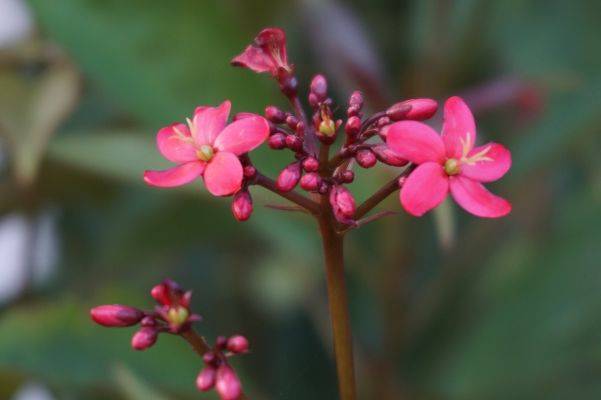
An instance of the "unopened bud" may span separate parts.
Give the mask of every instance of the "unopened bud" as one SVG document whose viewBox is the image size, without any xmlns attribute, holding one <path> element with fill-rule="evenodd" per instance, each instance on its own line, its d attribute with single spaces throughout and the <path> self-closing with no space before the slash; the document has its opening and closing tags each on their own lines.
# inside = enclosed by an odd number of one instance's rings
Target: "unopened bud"
<svg viewBox="0 0 601 400">
<path fill-rule="evenodd" d="M 208 351 L 210 352 L 206 352 L 203 356 L 203 362 L 208 366 L 216 366 L 218 363 L 218 356 L 212 351 Z"/>
<path fill-rule="evenodd" d="M 93 308 L 90 312 L 91 318 L 97 323 L 103 326 L 110 327 L 125 327 L 134 325 L 140 322 L 144 316 L 143 312 L 135 308 L 123 305 L 113 304 L 115 305 L 104 305 Z"/>
<path fill-rule="evenodd" d="M 311 82 L 310 87 L 310 92 L 314 94 L 317 98 L 319 102 L 324 101 L 327 97 L 327 93 L 328 87 L 326 78 L 323 75 L 319 74 L 314 76 Z"/>
<path fill-rule="evenodd" d="M 297 78 L 293 75 L 289 74 L 283 74 L 279 79 L 280 89 L 288 98 L 296 96 L 298 88 L 298 82 Z"/>
<path fill-rule="evenodd" d="M 216 379 L 216 375 L 217 371 L 215 367 L 208 366 L 201 371 L 197 377 L 196 381 L 196 385 L 199 391 L 207 391 L 212 389 L 215 385 Z"/>
<path fill-rule="evenodd" d="M 375 154 L 378 160 L 386 164 L 393 166 L 402 166 L 407 165 L 408 161 L 402 158 L 385 144 L 380 144 L 373 147 L 372 148 L 373 153 Z"/>
<path fill-rule="evenodd" d="M 283 192 L 287 192 L 292 190 L 297 184 L 300 179 L 301 175 L 301 166 L 300 162 L 295 162 L 290 164 L 285 168 L 281 171 L 277 179 L 276 185 L 278 189 Z"/>
<path fill-rule="evenodd" d="M 318 190 L 321 183 L 321 179 L 319 175 L 315 172 L 309 172 L 311 173 L 307 173 L 301 178 L 300 183 L 300 185 L 304 190 L 309 191 L 316 191 Z"/>
<path fill-rule="evenodd" d="M 158 330 L 152 327 L 143 327 L 135 333 L 132 338 L 131 343 L 132 347 L 136 350 L 144 350 L 152 346 L 156 343 L 158 336 Z"/>
<path fill-rule="evenodd" d="M 319 163 L 317 159 L 313 157 L 308 157 L 303 160 L 302 164 L 303 168 L 306 172 L 314 172 L 318 171 L 319 167 Z"/>
<path fill-rule="evenodd" d="M 360 129 L 361 129 L 362 123 L 360 118 L 356 116 L 351 116 L 347 121 L 345 125 L 345 131 L 347 135 L 352 136 L 353 136 L 359 133 Z"/>
<path fill-rule="evenodd" d="M 252 198 L 250 194 L 247 190 L 239 190 L 234 196 L 231 207 L 232 213 L 237 221 L 245 221 L 249 219 L 253 211 L 253 205 Z"/>
<path fill-rule="evenodd" d="M 386 115 L 393 121 L 397 121 L 402 119 L 419 120 L 424 120 L 430 118 L 436 113 L 438 106 L 437 102 L 435 100 L 424 98 L 420 98 L 418 99 L 412 99 L 397 103 L 392 106 L 386 111 Z"/>
<path fill-rule="evenodd" d="M 215 347 L 220 350 L 224 350 L 226 348 L 227 344 L 227 338 L 224 336 L 218 336 L 215 341 Z"/>
<path fill-rule="evenodd" d="M 270 148 L 278 150 L 278 149 L 282 149 L 286 147 L 286 135 L 285 135 L 281 133 L 276 133 L 272 135 L 271 135 L 268 140 L 268 145 Z"/>
<path fill-rule="evenodd" d="M 243 174 L 245 178 L 250 179 L 256 176 L 257 171 L 255 167 L 251 165 L 246 165 L 243 170 Z"/>
<path fill-rule="evenodd" d="M 354 172 L 350 170 L 345 170 L 340 173 L 339 178 L 343 183 L 352 183 L 354 179 Z"/>
<path fill-rule="evenodd" d="M 284 122 L 286 118 L 286 114 L 281 110 L 275 106 L 271 105 L 265 108 L 264 114 L 266 119 L 276 124 L 279 124 Z"/>
<path fill-rule="evenodd" d="M 322 181 L 319 187 L 318 192 L 323 195 L 327 194 L 330 189 L 330 184 L 329 184 L 325 181 L 322 180 Z"/>
<path fill-rule="evenodd" d="M 313 92 L 309 93 L 308 98 L 309 105 L 314 109 L 318 108 L 320 103 L 318 98 Z"/>
<path fill-rule="evenodd" d="M 303 143 L 302 139 L 301 139 L 297 136 L 293 135 L 289 135 L 287 136 L 286 137 L 286 147 L 294 151 L 298 151 L 302 149 Z"/>
<path fill-rule="evenodd" d="M 391 122 L 390 118 L 386 117 L 380 117 L 375 125 L 379 128 L 383 128 L 388 125 L 392 123 Z"/>
<path fill-rule="evenodd" d="M 401 102 L 402 103 L 397 103 L 393 105 L 386 110 L 386 115 L 390 120 L 394 121 L 398 121 L 405 118 L 407 114 L 411 109 L 411 106 Z"/>
<path fill-rule="evenodd" d="M 352 219 L 356 210 L 354 197 L 352 195 L 344 186 L 337 185 L 332 188 L 329 199 L 334 215 L 338 221 L 345 223 Z"/>
<path fill-rule="evenodd" d="M 247 338 L 241 335 L 234 335 L 229 338 L 227 342 L 227 349 L 233 353 L 239 354 L 248 352 L 249 347 L 249 343 Z"/>
<path fill-rule="evenodd" d="M 217 392 L 220 396 L 222 400 L 237 400 L 241 396 L 242 392 L 241 384 L 239 379 L 236 375 L 233 369 L 227 364 L 222 364 L 224 365 L 219 366 L 217 371 L 216 378 L 215 388 Z"/>
<path fill-rule="evenodd" d="M 357 152 L 357 153 L 355 157 L 356 160 L 359 165 L 364 168 L 370 168 L 374 166 L 377 162 L 377 159 L 375 155 L 371 150 L 367 149 L 362 149 Z"/>
<path fill-rule="evenodd" d="M 296 129 L 297 124 L 298 126 L 299 121 L 296 117 L 292 115 L 288 115 L 285 122 L 287 122 L 286 123 L 290 129 Z"/>
<path fill-rule="evenodd" d="M 351 95 L 349 99 L 349 106 L 351 107 L 355 107 L 358 111 L 362 109 L 364 102 L 363 94 L 359 91 L 354 91 Z"/>
</svg>

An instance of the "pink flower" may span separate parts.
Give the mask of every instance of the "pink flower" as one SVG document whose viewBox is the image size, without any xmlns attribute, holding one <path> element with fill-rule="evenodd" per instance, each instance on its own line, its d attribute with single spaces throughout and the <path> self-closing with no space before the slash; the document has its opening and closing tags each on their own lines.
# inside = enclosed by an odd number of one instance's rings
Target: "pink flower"
<svg viewBox="0 0 601 400">
<path fill-rule="evenodd" d="M 242 53 L 234 58 L 231 62 L 232 65 L 250 69 L 256 73 L 270 72 L 272 76 L 277 77 L 282 73 L 288 74 L 292 71 L 292 67 L 288 63 L 286 47 L 286 39 L 285 32 L 278 28 L 265 28 L 255 38 L 253 43 L 246 48 Z"/>
<path fill-rule="evenodd" d="M 492 143 L 474 148 L 476 137 L 475 123 L 471 111 L 460 97 L 450 97 L 445 104 L 442 135 L 438 135 L 433 129 L 422 123 L 414 121 L 401 121 L 390 125 L 387 131 L 387 143 L 399 156 L 419 166 L 407 178 L 400 192 L 400 201 L 406 211 L 415 216 L 420 216 L 440 204 L 449 192 L 458 204 L 467 211 L 479 217 L 495 218 L 507 215 L 512 209 L 508 201 L 489 192 L 482 184 L 500 179 L 511 167 L 511 154 L 503 145 Z"/>
<path fill-rule="evenodd" d="M 216 196 L 228 196 L 238 191 L 241 187 L 243 179 L 243 168 L 238 158 L 239 155 L 249 152 L 264 142 L 269 135 L 269 124 L 263 117 L 255 115 L 237 120 L 227 125 L 231 104 L 228 100 L 217 107 L 198 107 L 195 111 L 193 119 L 187 119 L 187 124 L 177 123 L 161 129 L 157 135 L 158 149 L 164 157 L 179 165 L 163 171 L 146 171 L 143 178 L 147 184 L 160 187 L 174 187 L 186 184 L 201 176 L 204 178 L 205 185 L 209 192 Z"/>
</svg>

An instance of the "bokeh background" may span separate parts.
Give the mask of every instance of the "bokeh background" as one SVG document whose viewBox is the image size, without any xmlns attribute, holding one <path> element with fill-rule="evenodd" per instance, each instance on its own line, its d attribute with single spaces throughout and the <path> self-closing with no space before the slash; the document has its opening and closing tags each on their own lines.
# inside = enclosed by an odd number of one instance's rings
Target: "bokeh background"
<svg viewBox="0 0 601 400">
<path fill-rule="evenodd" d="M 130 330 L 107 330 L 91 324 L 87 311 L 92 305 L 115 302 L 150 307 L 149 287 L 168 276 L 194 290 L 194 306 L 206 319 L 198 328 L 211 340 L 218 334 L 242 332 L 251 339 L 253 353 L 235 362 L 251 399 L 336 399 L 336 389 L 320 251 L 315 228 L 307 217 L 265 209 L 262 205 L 279 201 L 255 189 L 255 212 L 249 223 L 235 223 L 229 212 L 229 200 L 209 198 L 199 184 L 171 191 L 150 189 L 140 180 L 143 169 L 166 166 L 153 145 L 157 129 L 190 114 L 195 106 L 232 99 L 235 111 L 261 112 L 266 104 L 285 105 L 272 80 L 227 64 L 263 26 L 278 25 L 288 31 L 290 56 L 304 85 L 315 71 L 328 74 L 334 98 L 343 103 L 354 87 L 366 91 L 372 111 L 394 101 L 416 96 L 443 99 L 453 94 L 463 95 L 477 115 L 480 139 L 506 143 L 515 156 L 511 173 L 491 188 L 514 202 L 511 216 L 497 221 L 475 219 L 449 203 L 420 220 L 402 213 L 350 234 L 346 252 L 361 399 L 601 399 L 601 176 L 599 166 L 601 107 L 601 1 L 490 1 L 297 0 L 146 1 L 96 0 L 0 0 L 0 398 L 15 400 L 87 399 L 178 399 L 215 398 L 195 392 L 194 379 L 202 364 L 177 337 L 161 337 L 156 347 L 141 353 L 129 349 Z M 394 175 L 392 170 L 362 171 L 353 187 L 360 199 Z M 287 156 L 263 149 L 253 158 L 272 175 L 285 165 Z M 400 211 L 396 195 L 384 207 Z"/>
</svg>

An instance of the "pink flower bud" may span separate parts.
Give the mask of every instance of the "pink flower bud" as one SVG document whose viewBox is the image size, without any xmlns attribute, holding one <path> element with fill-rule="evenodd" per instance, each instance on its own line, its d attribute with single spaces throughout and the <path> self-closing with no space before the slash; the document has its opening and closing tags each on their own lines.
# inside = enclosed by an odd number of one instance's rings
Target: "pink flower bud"
<svg viewBox="0 0 601 400">
<path fill-rule="evenodd" d="M 227 338 L 224 336 L 218 336 L 215 341 L 215 347 L 220 350 L 224 350 L 226 348 L 227 344 Z"/>
<path fill-rule="evenodd" d="M 215 388 L 217 392 L 220 396 L 222 400 L 237 400 L 241 396 L 242 392 L 241 384 L 233 369 L 227 364 L 223 364 L 219 366 L 217 371 Z"/>
<path fill-rule="evenodd" d="M 300 184 L 303 189 L 307 191 L 316 191 L 318 190 L 321 183 L 321 178 L 318 174 L 314 172 L 309 172 L 311 173 L 307 173 L 300 179 Z"/>
<path fill-rule="evenodd" d="M 287 115 L 286 121 L 285 121 L 289 128 L 294 129 L 296 129 L 297 124 L 298 126 L 299 121 L 295 116 L 291 115 L 289 115 L 288 117 Z"/>
<path fill-rule="evenodd" d="M 359 110 L 362 109 L 364 102 L 363 94 L 359 91 L 354 91 L 351 95 L 349 99 L 349 106 L 351 107 L 355 107 Z"/>
<path fill-rule="evenodd" d="M 144 316 L 143 312 L 135 308 L 122 305 L 115 304 L 113 305 L 104 305 L 93 308 L 90 312 L 91 318 L 97 323 L 103 326 L 110 327 L 123 327 L 135 325 L 141 321 Z"/>
<path fill-rule="evenodd" d="M 216 378 L 216 372 L 217 374 L 216 368 L 211 366 L 207 366 L 201 371 L 197 377 L 196 381 L 196 385 L 199 391 L 207 391 L 211 389 L 215 386 Z"/>
<path fill-rule="evenodd" d="M 344 170 L 341 174 L 340 172 L 339 179 L 344 183 L 352 183 L 354 179 L 354 172 L 350 170 Z"/>
<path fill-rule="evenodd" d="M 281 70 L 278 79 L 280 86 L 280 90 L 288 97 L 293 97 L 297 95 L 298 87 L 298 81 L 296 77 L 288 72 L 289 71 Z"/>
<path fill-rule="evenodd" d="M 131 343 L 132 347 L 136 350 L 144 350 L 152 346 L 156 343 L 158 336 L 158 330 L 154 328 L 150 327 L 143 327 L 135 333 L 132 338 Z"/>
<path fill-rule="evenodd" d="M 243 172 L 244 177 L 249 179 L 255 177 L 257 171 L 255 167 L 251 165 L 248 165 L 244 167 Z"/>
<path fill-rule="evenodd" d="M 241 190 L 235 194 L 232 203 L 231 209 L 235 219 L 241 222 L 249 219 L 253 211 L 253 205 L 252 198 L 250 194 L 247 190 Z"/>
<path fill-rule="evenodd" d="M 397 121 L 401 119 L 420 120 L 430 119 L 437 111 L 438 105 L 436 101 L 432 99 L 422 98 L 417 99 L 412 99 L 397 103 L 392 106 L 386 111 L 386 115 L 393 121 Z M 410 107 L 409 110 L 405 108 Z"/>
<path fill-rule="evenodd" d="M 317 159 L 313 157 L 308 157 L 303 160 L 302 165 L 303 169 L 307 172 L 317 172 L 319 168 L 319 163 Z"/>
<path fill-rule="evenodd" d="M 234 335 L 228 339 L 227 344 L 227 349 L 233 353 L 239 354 L 248 352 L 249 347 L 249 343 L 246 337 L 239 335 Z"/>
<path fill-rule="evenodd" d="M 283 192 L 287 192 L 292 190 L 296 186 L 300 179 L 301 175 L 301 164 L 298 162 L 293 162 L 281 171 L 277 179 L 276 185 L 278 189 Z"/>
<path fill-rule="evenodd" d="M 356 160 L 359 165 L 364 168 L 370 168 L 374 166 L 377 162 L 377 159 L 375 155 L 371 150 L 367 149 L 362 149 L 357 152 L 357 153 L 355 157 Z"/>
<path fill-rule="evenodd" d="M 309 93 L 308 98 L 309 105 L 314 109 L 318 108 L 319 104 L 319 100 L 317 96 L 313 93 Z"/>
<path fill-rule="evenodd" d="M 266 107 L 265 110 L 264 114 L 266 119 L 274 123 L 279 124 L 284 122 L 286 118 L 286 114 L 281 110 L 275 106 L 271 105 Z"/>
<path fill-rule="evenodd" d="M 319 74 L 314 76 L 311 82 L 310 87 L 310 92 L 314 94 L 320 102 L 326 99 L 328 87 L 326 78 L 323 75 Z"/>
<path fill-rule="evenodd" d="M 215 352 L 211 351 L 209 351 L 203 355 L 203 359 L 204 363 L 208 366 L 217 366 L 219 362 L 219 359 Z"/>
<path fill-rule="evenodd" d="M 302 149 L 303 143 L 302 138 L 301 140 L 298 136 L 292 135 L 288 135 L 286 138 L 286 147 L 294 151 L 298 151 Z"/>
<path fill-rule="evenodd" d="M 356 116 L 351 116 L 347 121 L 345 127 L 345 131 L 347 135 L 353 136 L 359 133 L 362 123 L 360 118 Z"/>
<path fill-rule="evenodd" d="M 272 135 L 271 135 L 268 140 L 268 145 L 270 148 L 278 150 L 278 149 L 282 149 L 286 147 L 286 135 L 285 135 L 281 133 L 276 133 Z"/>
<path fill-rule="evenodd" d="M 163 282 L 160 284 L 153 287 L 151 291 L 151 295 L 159 304 L 166 305 L 170 305 L 171 303 L 170 293 L 170 289 L 167 284 Z"/>
<path fill-rule="evenodd" d="M 402 166 L 407 165 L 408 161 L 402 158 L 396 153 L 390 149 L 386 144 L 380 144 L 373 147 L 372 146 L 372 150 L 375 154 L 378 160 L 386 164 L 393 166 Z"/>
<path fill-rule="evenodd" d="M 332 188 L 329 199 L 332 209 L 337 220 L 341 222 L 346 223 L 353 218 L 356 209 L 354 197 L 352 195 L 349 190 L 342 186 L 337 185 Z"/>
</svg>

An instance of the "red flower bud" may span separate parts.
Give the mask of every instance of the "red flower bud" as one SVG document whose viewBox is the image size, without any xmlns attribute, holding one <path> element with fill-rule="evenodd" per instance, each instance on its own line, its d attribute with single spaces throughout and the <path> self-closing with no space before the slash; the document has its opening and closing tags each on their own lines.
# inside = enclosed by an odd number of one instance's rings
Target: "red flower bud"
<svg viewBox="0 0 601 400">
<path fill-rule="evenodd" d="M 244 167 L 243 172 L 244 177 L 249 179 L 254 177 L 255 176 L 257 171 L 255 167 L 251 165 L 248 165 Z"/>
<path fill-rule="evenodd" d="M 311 173 L 307 173 L 300 179 L 300 184 L 303 189 L 307 191 L 316 191 L 318 190 L 321 183 L 321 178 L 318 174 L 314 172 L 309 172 Z"/>
<path fill-rule="evenodd" d="M 397 103 L 392 106 L 386 111 L 386 115 L 393 121 L 397 121 L 401 119 L 419 120 L 423 120 L 431 118 L 436 113 L 438 106 L 437 102 L 433 99 L 421 98 L 416 99 L 412 99 Z"/>
<path fill-rule="evenodd" d="M 386 144 L 380 144 L 373 147 L 372 146 L 372 150 L 375 154 L 378 160 L 386 164 L 393 166 L 402 166 L 407 165 L 408 161 L 402 158 L 396 153 L 390 149 Z"/>
<path fill-rule="evenodd" d="M 339 178 L 343 183 L 352 183 L 354 179 L 354 172 L 350 170 L 345 170 L 340 173 Z"/>
<path fill-rule="evenodd" d="M 275 133 L 269 137 L 268 142 L 269 147 L 276 150 L 285 148 L 286 146 L 286 135 L 285 135 L 281 133 Z"/>
<path fill-rule="evenodd" d="M 131 343 L 132 347 L 136 350 L 144 350 L 152 346 L 156 343 L 158 336 L 158 330 L 152 327 L 143 327 L 135 333 L 132 338 Z"/>
<path fill-rule="evenodd" d="M 279 124 L 284 122 L 286 118 L 286 114 L 281 110 L 275 106 L 271 105 L 265 108 L 265 110 L 264 114 L 266 119 L 274 123 Z"/>
<path fill-rule="evenodd" d="M 252 198 L 250 194 L 247 190 L 239 190 L 234 196 L 231 207 L 232 213 L 234 215 L 235 219 L 241 222 L 249 219 L 253 211 L 253 205 Z"/>
<path fill-rule="evenodd" d="M 353 136 L 359 133 L 362 123 L 360 118 L 356 116 L 351 116 L 347 121 L 345 127 L 345 131 L 347 135 Z"/>
<path fill-rule="evenodd" d="M 367 149 L 362 149 L 357 152 L 357 153 L 355 157 L 356 160 L 359 165 L 364 168 L 370 168 L 374 166 L 377 162 L 376 156 L 375 155 L 371 150 Z"/>
<path fill-rule="evenodd" d="M 362 92 L 358 91 L 354 91 L 351 95 L 349 99 L 349 106 L 358 108 L 359 110 L 363 108 L 364 100 Z"/>
<path fill-rule="evenodd" d="M 288 117 L 287 115 L 286 121 L 285 121 L 289 128 L 294 129 L 296 129 L 297 124 L 298 126 L 299 121 L 295 116 L 291 115 L 289 115 Z"/>
<path fill-rule="evenodd" d="M 298 80 L 294 75 L 290 75 L 288 71 L 280 70 L 280 75 L 279 73 L 278 80 L 280 85 L 280 89 L 288 98 L 296 96 L 298 88 Z"/>
<path fill-rule="evenodd" d="M 313 157 L 307 157 L 302 163 L 303 169 L 307 172 L 317 172 L 319 168 L 319 163 L 317 159 Z"/>
<path fill-rule="evenodd" d="M 207 366 L 201 371 L 197 377 L 196 381 L 196 385 L 199 391 L 207 391 L 211 389 L 215 386 L 217 369 L 211 366 Z"/>
<path fill-rule="evenodd" d="M 160 304 L 165 305 L 169 305 L 172 303 L 170 295 L 170 287 L 164 282 L 160 284 L 153 287 L 151 291 L 151 296 Z"/>
<path fill-rule="evenodd" d="M 239 354 L 248 352 L 249 347 L 249 343 L 246 337 L 239 335 L 234 335 L 228 339 L 227 344 L 227 349 L 233 353 Z"/>
<path fill-rule="evenodd" d="M 220 396 L 222 400 L 236 400 L 240 397 L 242 393 L 242 389 L 241 384 L 233 369 L 227 364 L 223 364 L 219 366 L 217 371 L 215 388 L 217 392 Z"/>
<path fill-rule="evenodd" d="M 276 185 L 278 189 L 283 192 L 287 192 L 292 190 L 296 186 L 300 179 L 301 175 L 301 164 L 298 162 L 293 162 L 281 171 L 277 179 Z"/>
<path fill-rule="evenodd" d="M 329 199 L 332 209 L 337 220 L 344 223 L 348 223 L 353 217 L 356 209 L 354 197 L 352 195 L 349 190 L 342 186 L 337 185 L 332 188 Z"/>
<path fill-rule="evenodd" d="M 302 138 L 301 140 L 298 136 L 292 135 L 288 135 L 286 138 L 286 146 L 290 149 L 294 151 L 298 151 L 302 149 L 303 143 Z"/>
<path fill-rule="evenodd" d="M 134 325 L 140 322 L 144 316 L 143 312 L 135 308 L 122 305 L 115 304 L 113 305 L 104 305 L 93 308 L 90 312 L 91 318 L 97 323 L 103 326 L 110 327 L 125 327 Z"/>
<path fill-rule="evenodd" d="M 227 338 L 224 336 L 218 336 L 215 341 L 215 347 L 220 350 L 224 350 L 226 348 L 227 344 Z"/>
<path fill-rule="evenodd" d="M 405 118 L 407 114 L 411 109 L 411 106 L 402 102 L 401 103 L 397 103 L 393 105 L 386 110 L 386 115 L 390 120 L 394 121 L 398 121 Z"/>
<path fill-rule="evenodd" d="M 318 108 L 319 104 L 319 100 L 317 96 L 313 93 L 309 93 L 308 98 L 309 105 L 314 109 Z"/>
<path fill-rule="evenodd" d="M 314 94 L 319 102 L 324 101 L 327 97 L 327 93 L 328 87 L 326 78 L 323 75 L 319 74 L 314 76 L 311 82 L 310 87 L 310 92 Z"/>
</svg>

